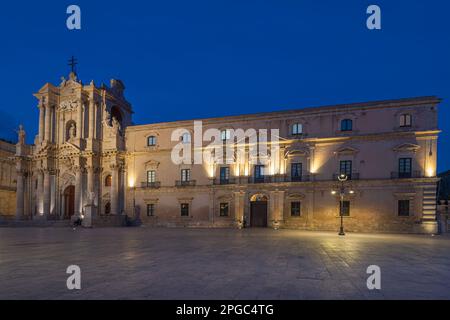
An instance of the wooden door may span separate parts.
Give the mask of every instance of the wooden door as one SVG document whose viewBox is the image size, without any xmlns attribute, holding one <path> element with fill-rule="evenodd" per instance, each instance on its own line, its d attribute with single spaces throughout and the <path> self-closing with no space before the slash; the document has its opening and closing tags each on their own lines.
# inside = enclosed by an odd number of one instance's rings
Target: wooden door
<svg viewBox="0 0 450 320">
<path fill-rule="evenodd" d="M 263 201 L 259 201 L 257 202 L 251 202 L 251 208 L 250 227 L 267 227 L 267 202 Z"/>
</svg>

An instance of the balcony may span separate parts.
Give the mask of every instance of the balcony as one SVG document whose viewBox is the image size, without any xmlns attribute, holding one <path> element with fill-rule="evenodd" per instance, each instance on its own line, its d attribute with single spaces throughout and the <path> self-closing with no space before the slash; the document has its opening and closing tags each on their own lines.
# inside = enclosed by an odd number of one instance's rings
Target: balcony
<svg viewBox="0 0 450 320">
<path fill-rule="evenodd" d="M 359 173 L 356 173 L 354 172 L 348 175 L 347 176 L 347 180 L 359 180 Z M 334 180 L 338 180 L 338 178 L 340 175 L 340 173 L 336 173 L 335 175 L 334 173 L 332 179 Z"/>
<path fill-rule="evenodd" d="M 311 181 L 311 179 L 310 175 L 294 176 L 286 176 L 288 175 L 284 176 L 284 182 L 306 182 Z"/>
<path fill-rule="evenodd" d="M 216 185 L 228 185 L 237 183 L 235 178 L 231 178 L 225 179 L 216 178 L 213 180 L 213 184 Z"/>
<path fill-rule="evenodd" d="M 194 186 L 196 185 L 196 180 L 182 181 L 178 181 L 180 180 L 176 181 L 175 182 L 175 186 L 179 187 Z"/>
<path fill-rule="evenodd" d="M 272 176 L 262 176 L 258 177 L 248 177 L 248 183 L 252 184 L 263 183 L 271 183 L 272 181 Z"/>
<path fill-rule="evenodd" d="M 421 173 L 421 171 L 412 171 L 410 172 L 391 172 L 391 179 L 403 179 L 418 178 L 422 178 L 423 176 Z"/>
<path fill-rule="evenodd" d="M 161 184 L 160 182 L 142 182 L 141 184 L 141 188 L 150 188 L 148 189 L 160 188 Z"/>
<path fill-rule="evenodd" d="M 252 184 L 263 183 L 274 183 L 293 182 L 306 182 L 311 181 L 311 176 L 309 175 L 296 176 L 282 175 L 270 175 L 272 176 L 252 177 L 248 177 L 248 183 Z"/>
</svg>

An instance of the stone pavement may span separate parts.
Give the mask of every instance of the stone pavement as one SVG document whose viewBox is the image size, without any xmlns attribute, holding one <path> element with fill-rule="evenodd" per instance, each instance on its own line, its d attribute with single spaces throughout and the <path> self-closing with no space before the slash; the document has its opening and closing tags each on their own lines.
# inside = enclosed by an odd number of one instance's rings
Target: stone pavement
<svg viewBox="0 0 450 320">
<path fill-rule="evenodd" d="M 309 232 L 290 230 L 252 229 L 162 229 L 142 228 L 81 229 L 74 230 L 63 228 L 0 228 L 0 299 L 450 299 L 450 237 L 442 236 L 349 234 L 343 239 L 332 233 Z M 369 292 L 366 285 L 366 268 L 370 265 L 380 265 L 382 276 L 382 290 Z M 82 290 L 70 292 L 66 287 L 66 268 L 70 265 L 81 266 Z"/>
</svg>

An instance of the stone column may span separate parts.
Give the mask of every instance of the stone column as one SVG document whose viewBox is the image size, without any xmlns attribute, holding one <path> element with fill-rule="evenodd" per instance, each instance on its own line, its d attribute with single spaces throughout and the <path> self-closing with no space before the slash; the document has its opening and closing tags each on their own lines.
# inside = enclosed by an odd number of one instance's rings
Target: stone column
<svg viewBox="0 0 450 320">
<path fill-rule="evenodd" d="M 76 133 L 76 137 L 77 139 L 81 139 L 82 137 L 82 133 L 83 127 L 82 122 L 83 124 L 82 109 L 83 107 L 81 103 L 79 103 L 77 111 L 77 121 L 76 126 L 77 130 Z"/>
<path fill-rule="evenodd" d="M 74 166 L 75 174 L 75 180 L 74 209 L 74 213 L 75 217 L 77 217 L 81 215 L 81 201 L 82 181 L 82 172 L 81 167 L 77 166 L 75 168 Z"/>
<path fill-rule="evenodd" d="M 101 121 L 101 117 L 100 115 L 101 111 L 100 106 L 102 104 L 98 103 L 95 103 L 97 104 L 94 104 L 95 115 L 94 116 L 94 139 L 98 139 L 100 137 L 100 133 L 101 127 L 98 122 Z"/>
<path fill-rule="evenodd" d="M 285 205 L 284 201 L 285 197 L 285 191 L 279 191 L 278 194 L 278 200 L 277 217 L 278 223 L 279 225 L 283 225 L 284 219 L 284 209 Z"/>
<path fill-rule="evenodd" d="M 23 171 L 19 169 L 18 171 L 17 169 L 17 176 L 16 207 L 16 219 L 19 220 L 23 218 L 24 214 L 24 192 L 25 194 L 24 185 L 24 175 Z"/>
<path fill-rule="evenodd" d="M 43 208 L 42 204 L 43 198 L 43 174 L 41 170 L 38 170 L 37 173 L 37 193 L 36 200 L 37 210 L 37 214 L 39 217 L 43 215 Z"/>
<path fill-rule="evenodd" d="M 65 136 L 64 123 L 64 116 L 62 112 L 59 112 L 59 143 L 64 143 L 66 138 Z"/>
<path fill-rule="evenodd" d="M 44 179 L 43 186 L 44 200 L 43 198 L 44 206 L 43 204 L 44 210 L 44 215 L 47 216 L 50 214 L 51 194 L 51 192 L 50 171 L 47 169 L 48 170 L 44 170 Z"/>
<path fill-rule="evenodd" d="M 87 192 L 89 193 L 94 192 L 94 168 L 91 166 L 90 166 L 86 168 L 87 172 Z"/>
<path fill-rule="evenodd" d="M 40 105 L 39 108 L 39 142 L 43 142 L 44 138 L 45 123 L 44 120 L 45 113 L 45 109 L 44 105 Z"/>
<path fill-rule="evenodd" d="M 276 209 L 278 205 L 277 191 L 270 191 L 269 194 L 270 195 L 268 205 L 268 227 L 273 226 L 273 224 L 276 219 Z"/>
<path fill-rule="evenodd" d="M 238 227 L 242 227 L 243 226 L 244 214 L 244 204 L 245 206 L 244 199 L 245 193 L 241 191 L 237 191 L 239 192 L 234 192 L 234 196 L 235 208 L 234 207 L 235 215 L 235 222 Z"/>
<path fill-rule="evenodd" d="M 46 141 L 50 141 L 51 129 L 51 110 L 50 106 L 46 106 L 45 111 L 45 121 L 44 140 Z"/>
<path fill-rule="evenodd" d="M 116 164 L 111 166 L 112 175 L 111 196 L 111 214 L 115 215 L 119 214 L 118 209 L 118 172 L 119 168 Z"/>
<path fill-rule="evenodd" d="M 93 100 L 91 100 L 89 106 L 89 139 L 94 139 L 95 123 L 95 104 Z"/>
</svg>

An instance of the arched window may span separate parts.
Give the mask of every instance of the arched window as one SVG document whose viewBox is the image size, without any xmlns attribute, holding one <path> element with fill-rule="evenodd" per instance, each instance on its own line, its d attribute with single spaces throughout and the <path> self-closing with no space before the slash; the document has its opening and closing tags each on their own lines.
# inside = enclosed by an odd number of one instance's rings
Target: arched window
<svg viewBox="0 0 450 320">
<path fill-rule="evenodd" d="M 147 146 L 156 146 L 156 136 L 149 136 L 147 139 Z"/>
<path fill-rule="evenodd" d="M 409 114 L 403 114 L 401 115 L 400 116 L 400 127 L 411 127 L 412 123 L 412 116 Z"/>
<path fill-rule="evenodd" d="M 112 123 L 113 118 L 114 118 L 119 122 L 121 129 L 123 126 L 123 122 L 122 124 L 123 119 L 122 114 L 119 108 L 115 106 L 111 108 L 111 121 L 110 126 Z"/>
<path fill-rule="evenodd" d="M 105 187 L 111 187 L 112 185 L 112 177 L 113 176 L 110 175 L 106 176 L 105 181 Z"/>
<path fill-rule="evenodd" d="M 190 133 L 187 133 L 187 132 L 183 134 L 182 137 L 182 142 L 185 143 L 190 143 L 191 141 L 191 137 Z"/>
<path fill-rule="evenodd" d="M 298 123 L 296 123 L 292 125 L 292 132 L 291 130 L 292 135 L 299 135 L 303 133 L 303 129 L 302 124 Z"/>
<path fill-rule="evenodd" d="M 353 125 L 353 121 L 350 119 L 344 119 L 342 120 L 341 121 L 341 131 L 351 131 L 353 130 L 352 125 Z"/>
</svg>

